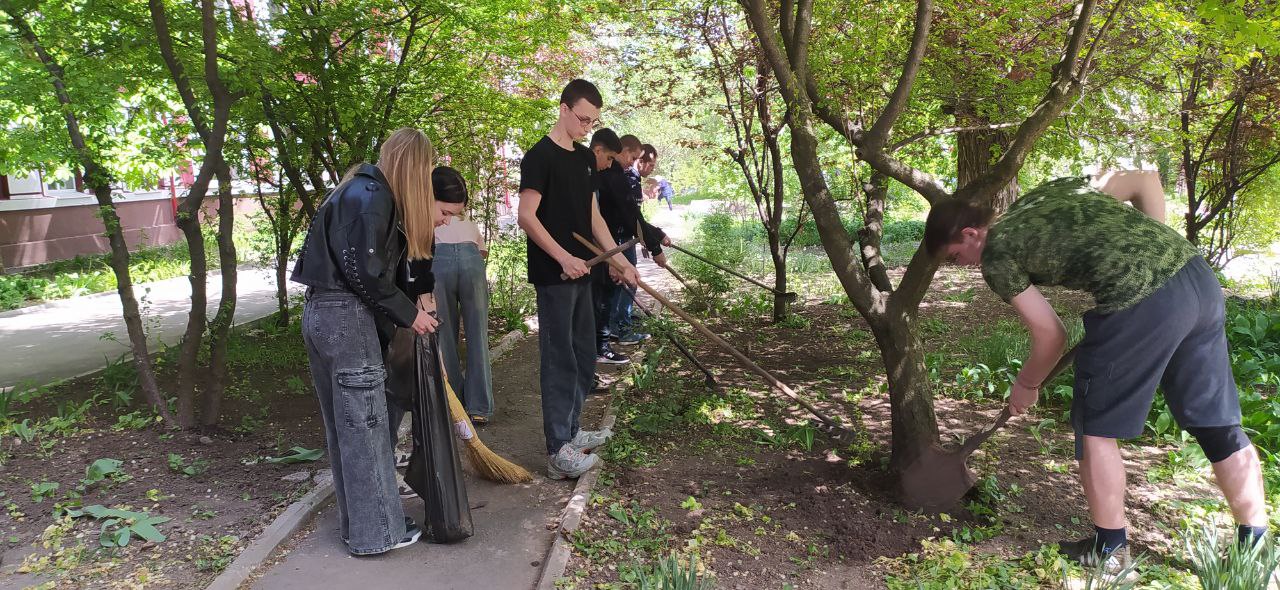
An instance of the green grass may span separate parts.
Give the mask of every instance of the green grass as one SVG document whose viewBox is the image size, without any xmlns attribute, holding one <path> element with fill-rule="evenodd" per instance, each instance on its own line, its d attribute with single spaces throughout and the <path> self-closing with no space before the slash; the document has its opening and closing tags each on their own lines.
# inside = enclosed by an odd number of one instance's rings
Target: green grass
<svg viewBox="0 0 1280 590">
<path fill-rule="evenodd" d="M 110 254 L 79 256 L 36 266 L 14 274 L 0 275 L 0 311 L 11 310 L 42 302 L 116 290 L 117 281 L 110 264 Z M 130 253 L 130 277 L 135 284 L 158 281 L 188 275 L 190 271 L 190 252 L 184 240 L 170 245 L 141 248 Z M 240 262 L 262 259 L 262 255 L 254 249 L 261 246 L 261 240 L 255 239 L 254 230 L 242 223 L 234 237 Z M 205 230 L 206 254 L 210 271 L 219 267 L 215 231 Z"/>
</svg>

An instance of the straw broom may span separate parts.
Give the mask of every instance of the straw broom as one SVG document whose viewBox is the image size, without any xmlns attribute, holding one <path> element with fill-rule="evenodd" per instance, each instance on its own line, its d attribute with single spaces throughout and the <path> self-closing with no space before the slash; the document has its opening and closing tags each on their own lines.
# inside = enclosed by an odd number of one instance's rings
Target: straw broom
<svg viewBox="0 0 1280 590">
<path fill-rule="evenodd" d="M 455 433 L 462 441 L 467 459 L 481 478 L 499 483 L 507 484 L 532 482 L 533 477 L 530 472 L 493 452 L 480 439 L 464 407 L 452 389 L 443 368 L 443 360 L 439 358 L 443 384 L 446 391 L 451 418 L 454 423 Z"/>
</svg>

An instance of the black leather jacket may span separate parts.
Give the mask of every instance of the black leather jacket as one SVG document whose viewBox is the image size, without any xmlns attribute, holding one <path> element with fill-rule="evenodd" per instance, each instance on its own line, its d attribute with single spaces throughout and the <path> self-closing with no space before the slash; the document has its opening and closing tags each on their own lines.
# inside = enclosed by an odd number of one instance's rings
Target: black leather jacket
<svg viewBox="0 0 1280 590">
<path fill-rule="evenodd" d="M 375 314 L 380 339 L 385 346 L 396 326 L 410 327 L 418 312 L 415 302 L 418 294 L 432 292 L 434 283 L 429 260 L 408 262 L 406 255 L 407 240 L 394 203 L 394 198 L 383 174 L 376 166 L 366 164 L 361 166 L 352 180 L 338 186 L 317 210 L 291 276 L 291 280 L 321 290 L 343 290 L 357 295 Z"/>
</svg>

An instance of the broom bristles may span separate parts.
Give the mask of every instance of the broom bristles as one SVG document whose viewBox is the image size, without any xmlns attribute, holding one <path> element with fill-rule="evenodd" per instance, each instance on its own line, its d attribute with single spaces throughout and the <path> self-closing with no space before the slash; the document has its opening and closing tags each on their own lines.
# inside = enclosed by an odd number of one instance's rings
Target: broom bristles
<svg viewBox="0 0 1280 590">
<path fill-rule="evenodd" d="M 442 379 L 447 395 L 450 413 L 459 437 L 463 439 L 467 458 L 481 478 L 500 483 L 507 484 L 532 482 L 533 476 L 529 471 L 492 451 L 481 441 L 465 409 L 446 379 Z"/>
</svg>

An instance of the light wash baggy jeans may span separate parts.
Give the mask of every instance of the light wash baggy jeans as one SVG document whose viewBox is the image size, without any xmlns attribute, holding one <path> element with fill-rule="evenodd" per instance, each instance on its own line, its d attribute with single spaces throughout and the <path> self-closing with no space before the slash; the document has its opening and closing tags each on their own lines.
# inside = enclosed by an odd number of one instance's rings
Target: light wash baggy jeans
<svg viewBox="0 0 1280 590">
<path fill-rule="evenodd" d="M 494 412 L 490 355 L 488 343 L 488 294 L 484 260 L 475 242 L 437 243 L 434 247 L 432 270 L 435 280 L 434 294 L 436 298 L 439 324 L 439 344 L 450 386 L 460 398 L 469 414 L 491 417 Z M 466 328 L 466 372 L 461 371 L 459 336 L 461 319 Z"/>
<path fill-rule="evenodd" d="M 308 294 L 302 318 L 302 333 L 322 414 L 342 533 L 352 554 L 365 555 L 385 552 L 401 541 L 406 533 L 403 507 L 397 491 L 392 440 L 387 435 L 389 418 L 384 386 L 386 372 L 373 314 L 354 294 L 343 291 L 321 291 Z"/>
</svg>

